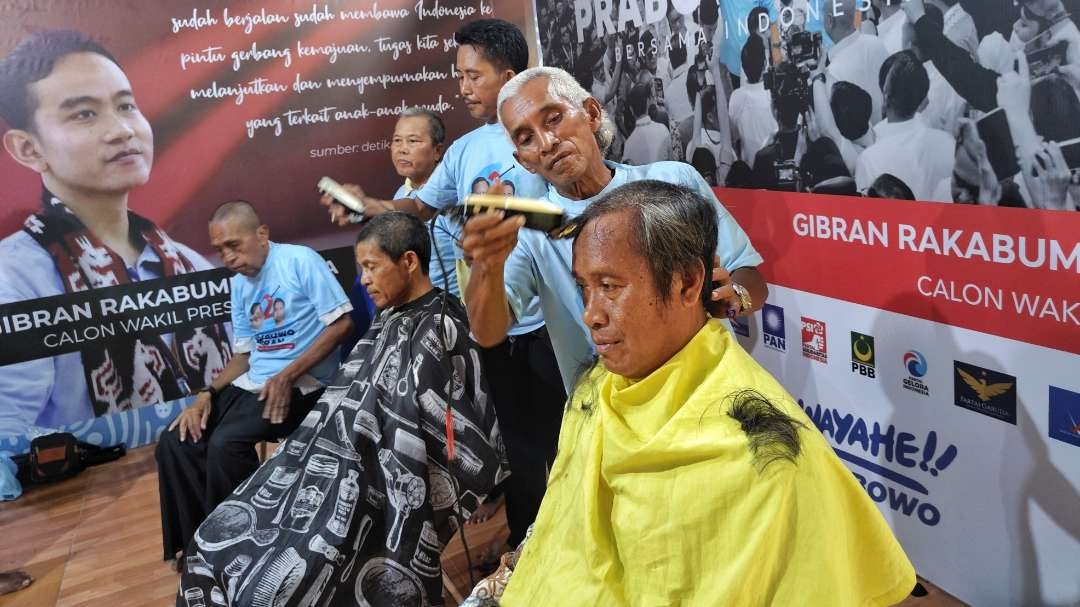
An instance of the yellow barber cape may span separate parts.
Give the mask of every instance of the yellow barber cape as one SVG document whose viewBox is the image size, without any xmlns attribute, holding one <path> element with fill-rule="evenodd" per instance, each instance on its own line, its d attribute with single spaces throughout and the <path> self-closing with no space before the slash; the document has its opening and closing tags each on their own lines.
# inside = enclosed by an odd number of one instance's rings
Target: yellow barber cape
<svg viewBox="0 0 1080 607">
<path fill-rule="evenodd" d="M 557 457 L 535 527 L 502 598 L 502 606 L 650 606 L 691 605 L 862 606 L 891 605 L 907 597 L 915 583 L 915 571 L 879 511 L 800 408 L 769 373 L 758 365 L 714 318 L 669 362 L 637 383 L 597 368 L 579 385 L 564 416 Z M 736 393 L 754 389 L 806 427 L 798 432 L 802 450 L 795 462 L 777 461 L 760 470 L 752 459 L 746 434 L 729 414 Z"/>
</svg>

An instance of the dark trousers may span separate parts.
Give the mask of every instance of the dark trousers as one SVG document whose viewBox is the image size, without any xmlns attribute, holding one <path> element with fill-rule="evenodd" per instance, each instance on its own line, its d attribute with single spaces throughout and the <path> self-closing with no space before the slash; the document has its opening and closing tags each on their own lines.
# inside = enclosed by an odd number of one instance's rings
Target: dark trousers
<svg viewBox="0 0 1080 607">
<path fill-rule="evenodd" d="M 534 521 L 546 488 L 546 473 L 554 460 L 566 395 L 552 347 L 546 329 L 542 328 L 530 333 L 511 337 L 495 347 L 483 349 L 483 364 L 510 465 L 511 475 L 502 486 L 506 499 L 506 510 L 510 535 L 508 542 L 514 548 L 523 540 L 527 529 Z"/>
<path fill-rule="evenodd" d="M 304 396 L 296 388 L 292 392 L 287 420 L 277 425 L 262 417 L 264 405 L 257 395 L 230 385 L 214 399 L 206 429 L 197 444 L 190 437 L 182 443 L 179 439 L 179 431 L 165 432 L 160 437 L 155 454 L 158 467 L 164 555 L 166 560 L 174 558 L 177 552 L 186 549 L 200 523 L 247 478 L 260 466 L 255 444 L 265 440 L 276 440 L 291 434 L 317 402 L 322 390 Z"/>
</svg>

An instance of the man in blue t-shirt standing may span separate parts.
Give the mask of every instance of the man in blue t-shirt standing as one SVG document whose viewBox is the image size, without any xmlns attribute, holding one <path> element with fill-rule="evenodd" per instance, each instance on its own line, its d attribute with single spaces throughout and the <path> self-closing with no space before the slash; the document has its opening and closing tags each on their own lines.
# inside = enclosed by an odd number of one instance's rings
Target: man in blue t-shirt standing
<svg viewBox="0 0 1080 607">
<path fill-rule="evenodd" d="M 602 107 L 569 73 L 557 68 L 539 67 L 526 70 L 507 83 L 498 97 L 500 119 L 515 147 L 515 156 L 522 165 L 544 177 L 550 185 L 544 198 L 562 207 L 570 218 L 580 216 L 588 205 L 624 183 L 652 179 L 686 187 L 717 203 L 718 237 L 710 313 L 721 318 L 729 314 L 748 315 L 761 308 L 767 296 L 767 285 L 756 267 L 763 261 L 741 228 L 717 200 L 710 187 L 690 164 L 663 161 L 637 167 L 604 161 L 604 153 L 611 141 L 613 128 Z M 579 370 L 591 362 L 596 352 L 619 347 L 618 343 L 593 344 L 585 324 L 581 288 L 572 273 L 572 245 L 570 239 L 555 240 L 536 230 L 522 230 L 522 216 L 501 219 L 497 214 L 471 218 L 464 227 L 462 247 L 473 259 L 472 274 L 465 296 L 472 331 L 480 345 L 499 341 L 525 301 L 539 297 L 563 379 L 569 391 Z M 603 297 L 619 298 L 625 296 L 627 286 L 610 280 L 604 287 Z M 641 238 L 665 238 L 654 233 Z"/>
<path fill-rule="evenodd" d="M 426 184 L 412 198 L 384 201 L 368 196 L 352 185 L 365 204 L 365 214 L 376 215 L 389 210 L 404 211 L 427 220 L 441 210 L 457 205 L 470 194 L 484 192 L 499 183 L 504 191 L 528 198 L 541 198 L 548 187 L 544 181 L 515 162 L 512 146 L 497 118 L 496 100 L 503 85 L 528 66 L 528 47 L 524 36 L 515 25 L 499 19 L 481 19 L 464 24 L 455 34 L 460 95 L 471 116 L 485 123 L 454 141 Z M 505 486 L 510 546 L 517 546 L 535 517 L 546 486 L 546 469 L 553 462 L 565 395 L 552 348 L 539 307 L 538 297 L 522 306 L 520 313 L 499 341 L 483 349 L 483 363 L 489 381 L 512 472 Z M 345 221 L 342 207 L 324 198 L 332 217 Z"/>
<path fill-rule="evenodd" d="M 209 221 L 210 240 L 225 266 L 236 273 L 230 281 L 234 355 L 230 362 L 163 433 L 157 447 L 164 555 L 166 560 L 179 559 L 202 520 L 259 466 L 255 443 L 279 439 L 291 433 L 311 410 L 337 368 L 336 348 L 352 329 L 349 300 L 319 254 L 306 247 L 270 242 L 268 227 L 260 221 L 253 207 L 245 201 L 229 201 L 218 207 Z"/>
</svg>

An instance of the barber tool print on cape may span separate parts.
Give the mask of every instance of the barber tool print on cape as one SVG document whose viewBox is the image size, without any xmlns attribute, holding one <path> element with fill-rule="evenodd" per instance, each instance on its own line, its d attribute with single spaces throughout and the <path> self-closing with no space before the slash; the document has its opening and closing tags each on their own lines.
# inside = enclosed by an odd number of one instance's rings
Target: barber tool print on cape
<svg viewBox="0 0 1080 607">
<path fill-rule="evenodd" d="M 293 434 L 199 527 L 178 596 L 178 605 L 212 604 L 213 597 L 223 597 L 226 604 L 283 607 L 442 605 L 440 552 L 460 523 L 505 474 L 503 447 L 493 411 L 486 407 L 486 389 L 460 305 L 450 300 L 442 320 L 444 341 L 436 334 L 435 319 L 444 305 L 434 292 L 410 304 L 383 312 Z M 454 426 L 454 461 L 447 461 L 447 411 Z M 274 324 L 264 302 L 278 297 L 261 298 L 261 322 Z"/>
</svg>

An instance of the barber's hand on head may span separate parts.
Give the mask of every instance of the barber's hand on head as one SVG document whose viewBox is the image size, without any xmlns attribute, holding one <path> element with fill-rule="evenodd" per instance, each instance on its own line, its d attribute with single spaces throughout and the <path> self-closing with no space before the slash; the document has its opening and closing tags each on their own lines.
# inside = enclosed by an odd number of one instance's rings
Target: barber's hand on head
<svg viewBox="0 0 1080 607">
<path fill-rule="evenodd" d="M 207 426 L 207 422 L 212 406 L 212 399 L 209 392 L 199 392 L 194 402 L 180 413 L 168 427 L 170 432 L 178 428 L 180 441 L 184 442 L 189 434 L 194 442 L 198 442 Z"/>
<path fill-rule="evenodd" d="M 905 2 L 901 3 L 901 8 L 905 13 L 909 22 L 913 24 L 917 23 L 920 18 L 925 15 L 925 9 L 924 0 L 908 0 Z"/>
<path fill-rule="evenodd" d="M 712 287 L 711 300 L 713 304 L 710 309 L 714 316 L 720 317 L 727 316 L 733 316 L 741 311 L 741 301 L 733 286 L 733 282 L 728 271 L 723 266 L 719 257 L 714 255 L 712 278 Z"/>
<path fill-rule="evenodd" d="M 349 216 L 351 211 L 339 202 L 334 199 L 330 194 L 323 194 L 320 198 L 320 204 L 326 208 L 332 222 L 340 226 L 345 226 L 350 225 Z M 360 186 L 353 184 L 343 184 L 343 188 L 355 195 L 363 201 L 365 201 L 366 195 Z"/>
<path fill-rule="evenodd" d="M 525 217 L 519 215 L 508 218 L 500 210 L 471 217 L 464 225 L 462 239 L 462 247 L 466 258 L 471 260 L 472 270 L 495 268 L 501 267 L 505 263 L 517 242 L 518 232 L 525 224 Z"/>
<path fill-rule="evenodd" d="M 284 422 L 288 414 L 291 394 L 293 387 L 293 381 L 284 373 L 278 373 L 266 382 L 260 392 L 259 400 L 265 402 L 262 417 L 269 420 L 273 424 L 278 424 Z"/>
</svg>

